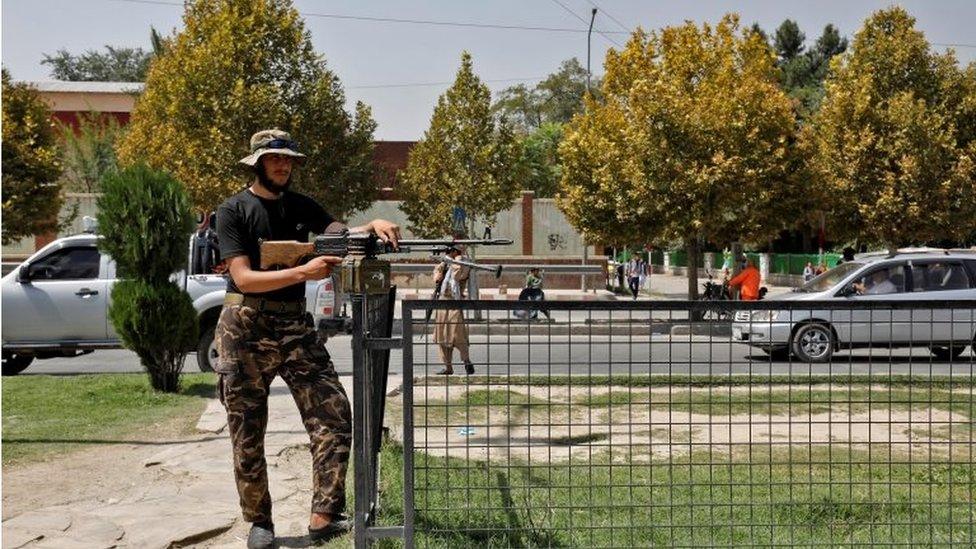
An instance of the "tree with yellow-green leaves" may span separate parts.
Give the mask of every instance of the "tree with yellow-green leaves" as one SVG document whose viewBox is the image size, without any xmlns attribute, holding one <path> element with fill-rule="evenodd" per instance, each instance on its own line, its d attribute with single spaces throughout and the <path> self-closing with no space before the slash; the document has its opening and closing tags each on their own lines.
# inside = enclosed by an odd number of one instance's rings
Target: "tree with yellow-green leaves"
<svg viewBox="0 0 976 549">
<path fill-rule="evenodd" d="M 895 7 L 874 13 L 855 36 L 850 53 L 834 61 L 823 104 L 804 136 L 811 151 L 810 163 L 825 191 L 824 208 L 827 213 L 827 228 L 835 239 L 854 239 L 891 248 L 940 240 L 963 240 L 976 230 L 976 63 L 963 70 L 952 53 L 936 54 L 905 9 Z"/>
<path fill-rule="evenodd" d="M 372 144 L 375 125 L 367 106 L 357 101 L 354 115 L 345 112 L 345 98 L 339 80 L 313 50 L 308 31 L 289 0 L 200 0 L 187 3 L 183 30 L 166 40 L 166 49 L 152 61 L 143 94 L 138 98 L 131 122 L 118 147 L 119 162 L 124 166 L 144 161 L 151 167 L 168 171 L 186 186 L 192 202 L 200 210 L 209 210 L 245 186 L 250 175 L 237 168 L 237 161 L 248 153 L 249 138 L 257 130 L 276 127 L 288 131 L 308 158 L 302 169 L 296 171 L 293 188 L 315 197 L 332 215 L 343 216 L 369 205 L 377 192 L 372 165 Z"/>
<path fill-rule="evenodd" d="M 616 244 L 682 241 L 689 255 L 689 298 L 697 298 L 697 252 L 701 242 L 763 241 L 800 217 L 805 196 L 793 144 L 796 125 L 790 100 L 779 86 L 775 56 L 758 33 L 740 27 L 737 15 L 727 15 L 715 27 L 690 23 L 652 33 L 636 30 L 621 52 L 611 50 L 606 57 L 602 102 L 588 100 L 585 112 L 570 124 L 560 149 L 564 167 L 558 202 L 572 224 L 590 239 Z"/>
<path fill-rule="evenodd" d="M 462 52 L 462 63 L 452 86 L 440 96 L 434 110 L 429 129 L 411 151 L 406 168 L 400 174 L 398 192 L 403 198 L 402 209 L 410 220 L 409 230 L 425 237 L 443 236 L 452 232 L 452 212 L 455 207 L 462 208 L 466 213 L 469 231 L 476 220 L 490 225 L 497 213 L 511 206 L 520 189 L 520 146 L 506 121 L 495 122 L 491 112 L 490 90 L 474 73 L 470 53 Z"/>
<path fill-rule="evenodd" d="M 34 89 L 22 83 L 13 83 L 7 69 L 2 69 L 2 213 L 3 219 L 2 242 L 6 245 L 22 238 L 57 230 L 72 220 L 68 219 L 59 223 L 58 216 L 63 201 L 59 179 L 62 169 L 58 147 L 50 110 Z"/>
</svg>

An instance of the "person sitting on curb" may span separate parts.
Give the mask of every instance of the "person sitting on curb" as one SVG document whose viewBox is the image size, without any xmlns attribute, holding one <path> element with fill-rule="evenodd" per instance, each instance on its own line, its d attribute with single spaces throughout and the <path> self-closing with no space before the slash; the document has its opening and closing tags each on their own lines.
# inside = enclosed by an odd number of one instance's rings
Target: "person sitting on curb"
<svg viewBox="0 0 976 549">
<path fill-rule="evenodd" d="M 808 261 L 805 266 L 803 272 L 803 281 L 807 282 L 816 276 L 814 266 L 813 268 L 812 262 Z"/>
<path fill-rule="evenodd" d="M 729 287 L 740 287 L 740 299 L 748 301 L 756 300 L 760 300 L 760 288 L 761 276 L 752 259 L 747 258 L 745 261 L 745 266 L 742 271 L 729 282 Z"/>
</svg>

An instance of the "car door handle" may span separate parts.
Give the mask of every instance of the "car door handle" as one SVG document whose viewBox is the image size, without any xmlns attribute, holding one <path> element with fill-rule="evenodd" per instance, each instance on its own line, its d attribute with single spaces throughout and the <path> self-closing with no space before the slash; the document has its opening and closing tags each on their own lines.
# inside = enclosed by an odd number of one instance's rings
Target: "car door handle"
<svg viewBox="0 0 976 549">
<path fill-rule="evenodd" d="M 98 295 L 98 290 L 92 290 L 88 288 L 83 288 L 74 294 L 83 298 L 87 298 L 94 295 Z"/>
</svg>

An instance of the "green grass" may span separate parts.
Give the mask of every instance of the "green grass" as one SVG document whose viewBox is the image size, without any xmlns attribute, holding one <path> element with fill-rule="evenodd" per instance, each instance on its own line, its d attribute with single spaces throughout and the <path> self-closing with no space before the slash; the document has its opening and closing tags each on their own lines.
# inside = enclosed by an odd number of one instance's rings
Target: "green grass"
<svg viewBox="0 0 976 549">
<path fill-rule="evenodd" d="M 187 428 L 194 424 L 205 404 L 205 399 L 214 396 L 215 380 L 214 374 L 183 374 L 180 394 L 157 393 L 151 390 L 146 374 L 98 374 L 74 376 L 47 376 L 35 375 L 4 378 L 2 384 L 2 440 L 3 444 L 2 465 L 8 465 L 41 458 L 93 445 L 120 443 L 135 439 L 144 440 L 152 438 L 152 434 L 141 434 L 140 429 L 156 424 L 185 420 Z"/>
<path fill-rule="evenodd" d="M 550 464 L 506 458 L 489 461 L 415 453 L 416 543 L 418 547 L 550 547 L 789 546 L 972 546 L 976 536 L 976 473 L 971 454 L 961 447 L 950 456 L 912 458 L 899 449 L 877 444 L 867 449 L 842 443 L 830 446 L 754 447 L 734 453 L 702 450 L 666 458 L 628 448 L 597 447 L 592 454 Z M 455 417 L 421 417 L 432 403 L 453 416 L 477 413 L 486 418 L 487 406 L 509 408 L 509 422 L 549 409 L 572 410 L 681 410 L 714 415 L 749 413 L 769 414 L 856 413 L 872 410 L 953 410 L 973 419 L 972 381 L 903 377 L 835 376 L 698 377 L 694 376 L 602 377 L 468 378 L 461 384 L 439 379 L 423 380 L 418 385 L 478 385 L 471 393 L 454 395 L 451 400 L 415 403 L 416 426 L 437 428 Z M 402 449 L 390 444 L 383 449 L 383 525 L 403 524 Z M 529 386 L 611 389 L 600 394 L 574 394 L 571 402 L 552 401 L 527 395 Z M 553 446 L 586 444 L 602 440 L 606 434 L 590 433 L 551 441 Z M 948 432 L 917 423 L 920 438 L 948 436 Z M 967 427 L 954 418 L 954 433 L 965 432 Z M 650 387 L 676 387 L 683 390 L 649 392 Z M 397 546 L 396 542 L 384 541 L 379 547 Z"/>
<path fill-rule="evenodd" d="M 541 464 L 497 463 L 415 454 L 416 547 L 576 547 L 607 546 L 647 547 L 732 545 L 747 546 L 794 545 L 801 546 L 910 544 L 928 546 L 967 546 L 975 539 L 973 502 L 976 479 L 973 463 L 906 463 L 886 460 L 886 454 L 800 449 L 752 454 L 750 462 L 732 461 L 727 455 L 704 453 L 634 465 L 612 463 L 605 457 L 546 467 Z M 381 524 L 403 524 L 402 449 L 389 444 L 382 452 L 383 487 Z M 384 541 L 379 547 L 398 546 L 397 542 Z"/>
</svg>

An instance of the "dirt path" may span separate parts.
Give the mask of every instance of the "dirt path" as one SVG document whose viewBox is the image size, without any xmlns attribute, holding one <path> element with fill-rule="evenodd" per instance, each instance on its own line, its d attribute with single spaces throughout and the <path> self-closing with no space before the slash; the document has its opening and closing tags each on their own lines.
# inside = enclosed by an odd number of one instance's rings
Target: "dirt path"
<svg viewBox="0 0 976 549">
<path fill-rule="evenodd" d="M 226 415 L 218 401 L 211 400 L 199 421 L 155 425 L 121 443 L 103 445 L 32 463 L 3 468 L 3 548 L 98 548 L 243 547 L 248 525 L 241 520 L 231 461 L 231 446 L 226 430 Z M 291 547 L 303 547 L 311 498 L 311 458 L 307 450 L 308 438 L 288 389 L 278 380 L 272 386 L 266 447 L 269 477 L 278 534 Z"/>
<path fill-rule="evenodd" d="M 904 395 L 887 401 L 898 389 L 877 385 L 849 387 L 825 384 L 791 388 L 805 395 L 788 407 L 790 385 L 769 385 L 761 387 L 649 388 L 574 386 L 459 385 L 414 387 L 416 446 L 427 453 L 468 459 L 521 460 L 532 462 L 556 462 L 601 458 L 637 462 L 684 455 L 697 451 L 739 454 L 760 446 L 771 449 L 795 447 L 859 450 L 882 445 L 911 460 L 971 456 L 974 450 L 973 428 L 968 415 L 947 409 L 945 393 L 934 406 L 904 405 Z M 392 401 L 391 413 L 400 415 L 401 397 Z M 844 399 L 849 390 L 864 394 L 848 402 Z M 739 399 L 735 410 L 730 406 L 731 399 Z M 775 397 L 774 403 L 766 404 L 766 397 Z M 403 431 L 394 427 L 394 437 Z"/>
<path fill-rule="evenodd" d="M 125 437 L 128 442 L 86 446 L 63 454 L 43 457 L 38 461 L 5 465 L 3 471 L 2 521 L 22 513 L 53 505 L 64 505 L 86 500 L 110 501 L 124 491 L 136 486 L 144 486 L 158 481 L 162 471 L 143 465 L 146 460 L 167 446 L 204 439 L 208 434 L 195 432 L 196 417 L 176 419 L 147 426 L 144 432 Z"/>
</svg>

